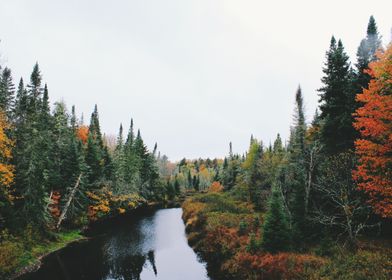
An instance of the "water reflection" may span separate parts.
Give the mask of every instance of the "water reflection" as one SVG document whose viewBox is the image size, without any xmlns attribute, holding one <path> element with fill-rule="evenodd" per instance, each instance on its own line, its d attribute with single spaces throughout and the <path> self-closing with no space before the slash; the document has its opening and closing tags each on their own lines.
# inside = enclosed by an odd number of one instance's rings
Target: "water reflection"
<svg viewBox="0 0 392 280">
<path fill-rule="evenodd" d="M 164 209 L 143 217 L 131 220 L 124 224 L 113 226 L 102 236 L 81 244 L 75 244 L 45 259 L 43 266 L 35 273 L 26 276 L 20 279 L 27 280 L 61 279 L 68 280 L 82 279 L 113 280 L 134 280 L 138 279 L 145 280 L 153 279 L 188 280 L 199 280 L 208 279 L 205 267 L 198 259 L 193 250 L 188 246 L 185 235 L 183 223 L 181 219 L 182 209 Z"/>
</svg>

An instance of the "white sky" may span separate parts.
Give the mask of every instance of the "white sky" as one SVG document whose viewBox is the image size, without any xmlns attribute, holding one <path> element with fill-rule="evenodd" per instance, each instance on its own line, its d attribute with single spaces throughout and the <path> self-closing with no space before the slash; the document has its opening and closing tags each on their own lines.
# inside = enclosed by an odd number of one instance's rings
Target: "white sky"
<svg viewBox="0 0 392 280">
<path fill-rule="evenodd" d="M 117 133 L 120 122 L 127 128 L 132 117 L 149 147 L 158 142 L 159 150 L 171 159 L 206 157 L 222 157 L 228 153 L 228 143 L 232 140 L 235 153 L 247 150 L 251 133 L 268 145 L 279 131 L 286 140 L 291 122 L 296 88 L 301 84 L 310 121 L 318 101 L 316 89 L 320 87 L 321 70 L 331 35 L 341 38 L 353 62 L 360 41 L 365 35 L 369 15 L 374 15 L 384 44 L 390 40 L 392 0 L 295 1 L 229 0 L 117 0 L 113 1 L 93 0 L 69 0 L 65 1 L 47 0 L 0 0 L 0 49 L 2 64 L 10 67 L 17 83 L 21 75 L 27 81 L 35 61 L 39 62 L 52 102 L 63 99 L 69 107 L 75 103 L 79 114 L 84 113 L 87 123 L 95 103 L 98 104 L 102 129 L 109 134 Z"/>
</svg>

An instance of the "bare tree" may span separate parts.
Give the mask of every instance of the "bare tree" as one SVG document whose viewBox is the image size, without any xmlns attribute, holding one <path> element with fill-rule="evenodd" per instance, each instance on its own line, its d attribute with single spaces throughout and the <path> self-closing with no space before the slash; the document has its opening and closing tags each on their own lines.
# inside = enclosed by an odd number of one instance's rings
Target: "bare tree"
<svg viewBox="0 0 392 280">
<path fill-rule="evenodd" d="M 318 141 L 315 141 L 310 147 L 306 149 L 305 154 L 305 162 L 307 175 L 305 189 L 305 214 L 307 214 L 309 209 L 309 205 L 310 197 L 311 190 L 314 184 L 315 177 L 315 173 L 318 165 L 320 164 L 321 152 L 321 147 Z"/>
<path fill-rule="evenodd" d="M 321 196 L 321 202 L 314 211 L 312 218 L 314 221 L 339 230 L 339 237 L 344 236 L 346 243 L 352 248 L 357 247 L 357 237 L 365 228 L 375 226 L 368 223 L 371 214 L 370 209 L 366 202 L 362 193 L 358 191 L 357 187 L 353 181 L 351 173 L 355 165 L 355 159 L 353 153 L 342 153 L 333 157 L 322 165 L 322 173 L 314 189 L 319 192 Z"/>
</svg>

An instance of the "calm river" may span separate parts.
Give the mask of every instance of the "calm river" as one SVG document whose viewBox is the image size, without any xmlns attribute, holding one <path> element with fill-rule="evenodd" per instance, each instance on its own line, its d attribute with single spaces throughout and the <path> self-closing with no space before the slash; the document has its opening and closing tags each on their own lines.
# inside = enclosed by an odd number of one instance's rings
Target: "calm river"
<svg viewBox="0 0 392 280">
<path fill-rule="evenodd" d="M 135 279 L 148 280 L 152 279 L 171 280 L 197 280 L 210 279 L 207 275 L 206 267 L 198 258 L 194 251 L 188 245 L 185 234 L 185 228 L 181 218 L 182 212 L 181 208 L 159 210 L 137 217 L 130 217 L 118 224 L 112 225 L 102 234 L 86 242 L 73 244 L 64 249 L 50 255 L 44 259 L 43 264 L 38 271 L 22 277 L 23 280 L 76 280 L 80 279 L 97 280 L 107 280 L 112 279 L 131 280 Z"/>
</svg>

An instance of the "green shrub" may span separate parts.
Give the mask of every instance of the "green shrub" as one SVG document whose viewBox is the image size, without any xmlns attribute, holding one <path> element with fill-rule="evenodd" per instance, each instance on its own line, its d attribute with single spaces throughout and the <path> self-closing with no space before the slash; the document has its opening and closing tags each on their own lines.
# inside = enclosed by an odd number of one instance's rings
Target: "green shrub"
<svg viewBox="0 0 392 280">
<path fill-rule="evenodd" d="M 14 238 L 7 233 L 3 231 L 1 240 L 4 240 L 0 244 L 0 279 L 4 279 L 16 270 L 20 262 L 20 257 L 23 253 L 23 246 Z"/>
<path fill-rule="evenodd" d="M 221 212 L 238 213 L 236 214 L 245 213 L 250 213 L 249 209 L 238 203 L 238 201 L 233 200 L 233 198 L 226 194 L 214 193 L 210 193 L 199 197 L 198 200 L 199 201 L 207 204 L 208 211 L 213 212 Z"/>
<path fill-rule="evenodd" d="M 258 250 L 259 252 L 260 246 L 260 242 L 258 242 L 258 241 L 255 234 L 253 233 L 252 232 L 249 236 L 249 242 L 247 246 L 246 245 L 246 250 L 248 253 L 255 254 Z"/>
<path fill-rule="evenodd" d="M 245 234 L 246 233 L 248 228 L 248 223 L 247 225 L 246 221 L 242 220 L 241 221 L 239 225 L 238 233 L 240 236 Z"/>
<path fill-rule="evenodd" d="M 354 255 L 344 255 L 332 258 L 330 262 L 320 268 L 320 270 L 312 277 L 316 279 L 332 279 L 355 280 L 365 280 L 369 279 L 386 280 L 392 279 L 392 258 L 390 250 L 388 252 L 384 253 L 364 251 L 359 251 Z"/>
</svg>

